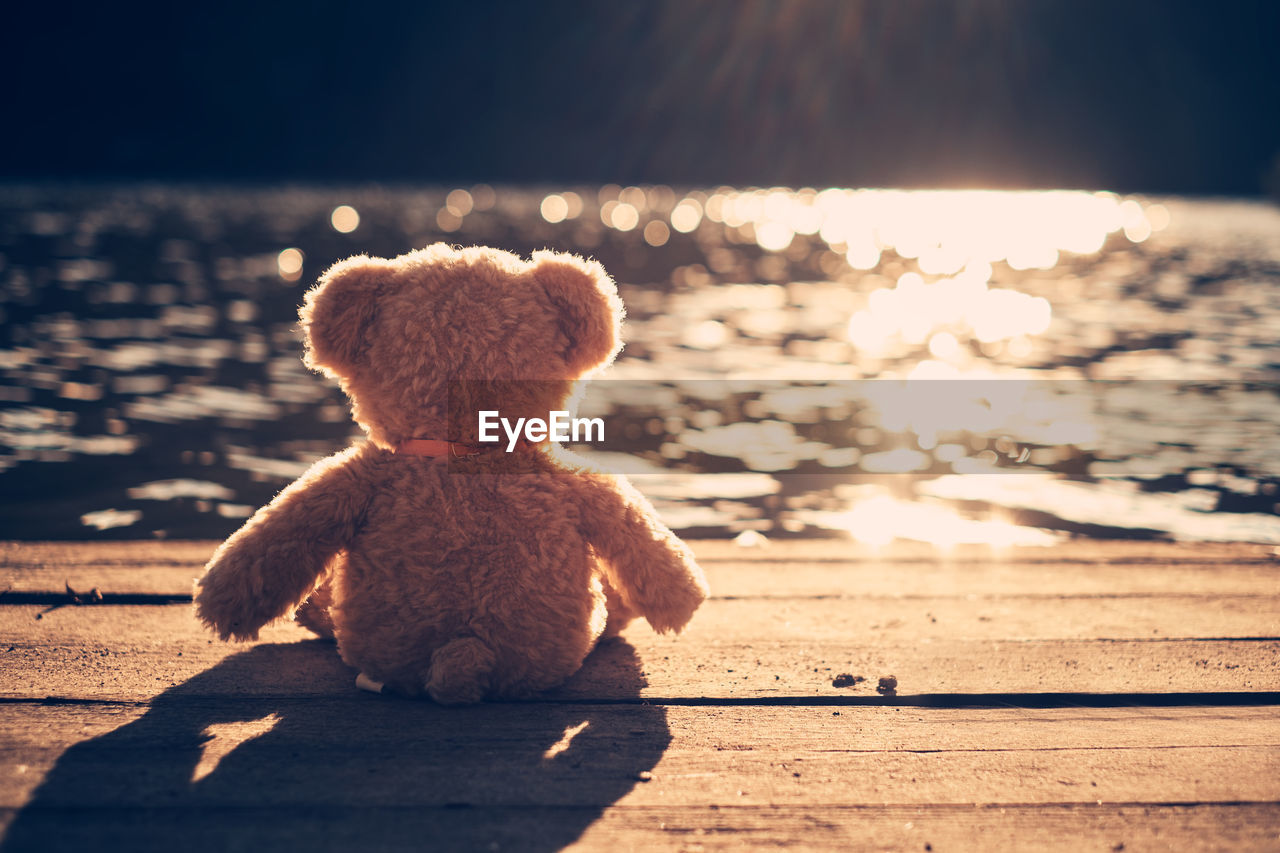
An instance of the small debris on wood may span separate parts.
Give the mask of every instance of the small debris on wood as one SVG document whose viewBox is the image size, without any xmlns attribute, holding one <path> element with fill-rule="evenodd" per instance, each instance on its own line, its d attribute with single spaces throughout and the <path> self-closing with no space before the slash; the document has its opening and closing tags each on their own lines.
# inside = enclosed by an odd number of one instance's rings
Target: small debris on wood
<svg viewBox="0 0 1280 853">
<path fill-rule="evenodd" d="M 859 675 L 856 676 L 849 673 L 842 673 L 835 676 L 832 682 L 832 687 L 851 687 L 866 680 L 863 676 Z"/>
<path fill-rule="evenodd" d="M 96 586 L 87 592 L 78 592 L 70 586 L 69 581 L 64 581 L 66 592 L 72 603 L 76 605 L 95 604 L 103 602 L 103 595 Z"/>
<path fill-rule="evenodd" d="M 635 774 L 635 779 L 641 782 L 647 782 L 651 781 L 653 777 L 651 771 L 640 771 Z"/>
<path fill-rule="evenodd" d="M 85 593 L 75 590 L 68 581 L 64 580 L 66 600 L 54 603 L 35 615 L 35 620 L 41 620 L 47 614 L 69 604 L 77 606 L 99 604 L 104 601 L 104 596 L 96 586 Z"/>
<path fill-rule="evenodd" d="M 876 688 L 877 692 L 886 695 L 895 695 L 898 684 L 896 677 L 892 675 L 880 677 Z"/>
</svg>

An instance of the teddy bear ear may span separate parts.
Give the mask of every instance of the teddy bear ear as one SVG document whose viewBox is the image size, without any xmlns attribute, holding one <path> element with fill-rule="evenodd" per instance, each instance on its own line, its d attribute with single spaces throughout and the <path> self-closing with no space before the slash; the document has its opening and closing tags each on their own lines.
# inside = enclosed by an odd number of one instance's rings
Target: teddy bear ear
<svg viewBox="0 0 1280 853">
<path fill-rule="evenodd" d="M 304 361 L 308 367 L 333 375 L 347 374 L 359 357 L 376 313 L 377 295 L 391 276 L 392 264 L 387 260 L 360 255 L 344 260 L 330 267 L 307 293 L 299 314 L 305 337 Z"/>
<path fill-rule="evenodd" d="M 559 311 L 559 325 L 569 342 L 564 356 L 567 368 L 578 375 L 610 363 L 621 347 L 620 328 L 624 310 L 615 284 L 598 262 L 585 260 L 576 256 L 548 251 L 533 253 L 533 273 Z"/>
</svg>

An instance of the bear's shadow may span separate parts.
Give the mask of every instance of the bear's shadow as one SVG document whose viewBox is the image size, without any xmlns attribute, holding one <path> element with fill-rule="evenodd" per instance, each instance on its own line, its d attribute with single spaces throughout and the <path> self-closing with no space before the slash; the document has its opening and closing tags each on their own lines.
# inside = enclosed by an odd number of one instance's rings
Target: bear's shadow
<svg viewBox="0 0 1280 853">
<path fill-rule="evenodd" d="M 308 642 L 257 645 L 160 694 L 141 717 L 104 735 L 74 745 L 63 754 L 10 826 L 0 851 L 120 849 L 124 850 L 393 849 L 558 850 L 576 840 L 607 808 L 627 794 L 655 766 L 671 739 L 664 709 L 635 702 L 644 683 L 636 651 L 625 642 L 611 641 L 593 652 L 576 678 L 609 683 L 610 704 L 564 702 L 496 703 L 450 710 L 425 701 L 358 694 L 329 642 Z M 308 697 L 288 688 L 303 675 L 326 695 Z M 58 714 L 102 714 L 101 706 L 63 706 Z M 261 695 L 274 678 L 281 683 L 280 696 Z"/>
</svg>

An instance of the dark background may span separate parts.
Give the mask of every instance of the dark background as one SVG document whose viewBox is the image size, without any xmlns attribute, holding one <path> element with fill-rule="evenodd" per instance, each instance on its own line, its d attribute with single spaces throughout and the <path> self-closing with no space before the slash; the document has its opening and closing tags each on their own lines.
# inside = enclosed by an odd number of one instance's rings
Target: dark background
<svg viewBox="0 0 1280 853">
<path fill-rule="evenodd" d="M 874 186 L 1080 187 L 1153 192 L 1255 194 L 1266 191 L 1280 146 L 1280 3 L 1131 0 L 885 0 L 877 2 L 727 0 L 478 2 L 374 4 L 317 0 L 308 3 L 26 4 L 0 27 L 0 59 L 7 119 L 0 135 L 0 177 L 11 179 L 179 179 L 247 181 L 638 182 Z"/>
</svg>

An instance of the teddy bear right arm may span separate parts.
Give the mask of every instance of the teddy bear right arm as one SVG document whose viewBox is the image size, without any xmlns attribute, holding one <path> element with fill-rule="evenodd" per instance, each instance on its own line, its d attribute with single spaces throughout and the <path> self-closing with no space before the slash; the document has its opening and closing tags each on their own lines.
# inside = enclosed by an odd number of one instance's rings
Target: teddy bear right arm
<svg viewBox="0 0 1280 853">
<path fill-rule="evenodd" d="M 580 524 L 584 536 L 602 560 L 604 573 L 627 607 L 643 616 L 659 632 L 682 630 L 709 592 L 706 580 L 690 549 L 660 521 L 651 505 L 624 477 L 599 474 L 584 475 L 587 486 L 583 491 Z"/>
<path fill-rule="evenodd" d="M 368 480 L 363 471 L 362 447 L 358 446 L 318 462 L 259 511 L 216 550 L 197 586 L 196 605 L 198 618 L 225 639 L 256 639 L 260 627 L 293 611 L 311 593 L 328 560 L 352 540 L 364 515 L 369 495 Z"/>
</svg>

